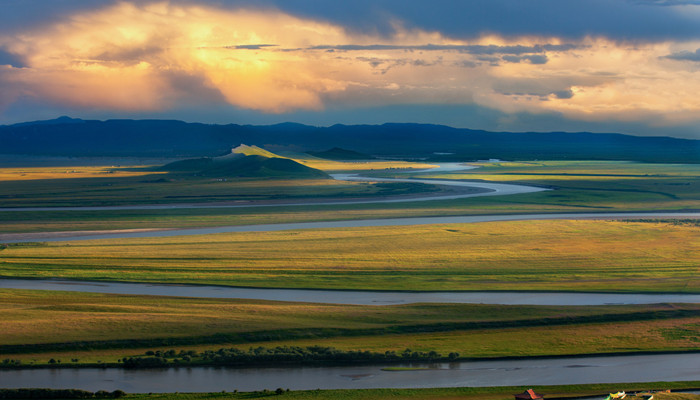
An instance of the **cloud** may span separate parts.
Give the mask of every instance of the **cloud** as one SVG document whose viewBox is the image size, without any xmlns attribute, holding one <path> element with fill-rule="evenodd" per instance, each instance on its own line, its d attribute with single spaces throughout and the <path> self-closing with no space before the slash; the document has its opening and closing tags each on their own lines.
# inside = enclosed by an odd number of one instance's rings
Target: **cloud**
<svg viewBox="0 0 700 400">
<path fill-rule="evenodd" d="M 186 77 L 218 93 L 230 103 L 242 107 L 274 112 L 281 112 L 297 108 L 321 108 L 320 94 L 327 91 L 342 90 L 346 83 L 318 76 L 320 65 L 311 57 L 292 56 L 266 51 L 274 46 L 263 44 L 281 42 L 288 47 L 299 47 L 309 40 L 318 41 L 322 38 L 343 37 L 342 28 L 297 18 L 280 13 L 274 14 L 252 11 L 229 11 L 192 5 L 175 6 L 165 2 L 147 3 L 132 3 L 124 2 L 100 10 L 76 14 L 67 20 L 49 27 L 0 37 L 0 42 L 9 54 L 25 60 L 28 69 L 3 72 L 4 80 L 32 95 L 42 96 L 60 103 L 84 106 L 130 110 L 156 110 L 166 108 L 182 94 L 177 85 Z M 233 55 L 232 49 L 240 50 Z"/>
<path fill-rule="evenodd" d="M 246 44 L 248 45 L 243 45 L 225 46 L 225 48 L 227 48 L 239 50 L 260 50 L 269 47 L 275 47 L 279 45 L 271 44 Z"/>
<path fill-rule="evenodd" d="M 601 37 L 613 41 L 644 41 L 691 40 L 700 37 L 700 26 L 697 19 L 688 16 L 689 9 L 696 9 L 700 7 L 698 0 L 566 0 L 491 0 L 487 1 L 421 0 L 355 0 L 351 2 L 311 2 L 303 0 L 267 0 L 262 3 L 286 12 L 343 26 L 355 32 L 369 32 L 382 36 L 390 36 L 396 32 L 395 21 L 402 21 L 404 28 L 440 32 L 444 35 L 461 39 L 472 39 L 487 35 L 495 35 L 512 38 L 525 36 L 556 37 L 579 40 L 589 37 Z M 239 5 L 240 1 L 228 0 L 226 4 Z"/>
<path fill-rule="evenodd" d="M 676 60 L 687 61 L 691 61 L 700 62 L 700 47 L 694 52 L 686 51 L 682 51 L 678 52 L 665 56 L 665 58 Z"/>
<path fill-rule="evenodd" d="M 566 89 L 568 90 L 562 90 L 551 92 L 551 96 L 552 95 L 558 99 L 569 99 L 573 97 L 574 95 L 573 91 L 570 89 Z"/>
<path fill-rule="evenodd" d="M 0 48 L 0 66 L 6 65 L 15 68 L 22 68 L 26 66 L 22 59 L 18 56 L 14 54 L 7 52 Z"/>
<path fill-rule="evenodd" d="M 0 110 L 30 99 L 58 108 L 160 113 L 185 107 L 216 108 L 223 106 L 266 113 L 285 113 L 376 106 L 420 104 L 476 106 L 505 113 L 554 114 L 587 121 L 619 120 L 630 121 L 652 114 L 658 124 L 685 123 L 698 120 L 700 81 L 696 70 L 674 60 L 694 57 L 697 53 L 683 53 L 679 49 L 698 48 L 700 41 L 623 42 L 594 35 L 576 39 L 549 35 L 509 36 L 487 32 L 471 38 L 446 35 L 443 31 L 422 29 L 394 20 L 391 31 L 357 31 L 321 18 L 302 17 L 274 9 L 212 7 L 184 1 L 162 2 L 120 2 L 104 7 L 78 12 L 49 25 L 0 33 L 0 61 L 7 60 L 0 68 Z"/>
<path fill-rule="evenodd" d="M 413 51 L 437 51 L 441 52 L 450 51 L 454 51 L 462 53 L 495 55 L 493 54 L 519 55 L 533 53 L 556 52 L 573 50 L 581 46 L 574 44 L 540 44 L 528 46 L 518 45 L 458 45 L 454 44 L 448 45 L 438 45 L 434 44 L 412 45 L 368 44 L 368 45 L 352 44 L 344 45 L 321 45 L 309 47 L 305 50 L 326 50 L 349 51 L 392 51 L 396 50 Z"/>
<path fill-rule="evenodd" d="M 534 55 L 514 56 L 506 55 L 501 58 L 505 61 L 515 63 L 519 63 L 525 61 L 527 61 L 532 64 L 539 64 L 539 65 L 547 63 L 548 59 L 546 55 Z"/>
<path fill-rule="evenodd" d="M 634 0 L 633 2 L 634 4 L 656 6 L 684 6 L 693 5 L 697 6 L 700 5 L 700 0 Z"/>
</svg>

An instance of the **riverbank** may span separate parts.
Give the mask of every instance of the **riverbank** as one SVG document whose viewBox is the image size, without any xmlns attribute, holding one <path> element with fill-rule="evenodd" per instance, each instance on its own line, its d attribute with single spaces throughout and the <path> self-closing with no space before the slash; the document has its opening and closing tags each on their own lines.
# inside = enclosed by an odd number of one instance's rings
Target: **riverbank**
<svg viewBox="0 0 700 400">
<path fill-rule="evenodd" d="M 385 389 L 292 391 L 280 388 L 249 392 L 225 391 L 214 393 L 127 393 L 120 390 L 110 392 L 102 391 L 94 392 L 66 389 L 61 390 L 41 389 L 0 389 L 0 398 L 18 398 L 22 395 L 33 398 L 60 398 L 64 399 L 77 398 L 112 398 L 160 400 L 196 400 L 200 399 L 243 400 L 263 399 L 272 396 L 284 395 L 283 399 L 296 400 L 323 400 L 328 399 L 355 400 L 379 400 L 390 399 L 394 400 L 451 399 L 457 398 L 469 400 L 512 400 L 512 395 L 523 390 L 526 386 L 515 386 L 511 387 L 415 389 Z M 635 394 L 653 394 L 660 400 L 691 400 L 700 399 L 700 395 L 696 394 L 700 387 L 693 387 L 697 382 L 653 382 L 649 383 L 637 383 L 551 386 L 527 387 L 545 395 L 548 400 L 602 399 L 610 392 L 626 391 L 631 397 Z"/>
<path fill-rule="evenodd" d="M 526 385 L 483 387 L 425 388 L 409 389 L 378 389 L 292 390 L 272 387 L 254 391 L 240 391 L 235 389 L 212 392 L 156 393 L 126 393 L 121 390 L 109 391 L 101 390 L 92 392 L 74 389 L 0 389 L 0 398 L 20 398 L 17 394 L 22 393 L 26 396 L 32 393 L 42 395 L 31 398 L 59 398 L 55 395 L 63 395 L 60 399 L 81 398 L 121 398 L 129 400 L 197 400 L 201 399 L 242 400 L 267 399 L 271 396 L 284 396 L 279 399 L 298 400 L 427 400 L 453 400 L 457 398 L 464 400 L 512 400 L 514 394 L 530 389 L 545 396 L 546 400 L 577 400 L 589 399 L 602 400 L 610 393 L 625 391 L 630 396 L 639 393 L 654 393 L 657 400 L 693 400 L 700 399 L 700 381 L 677 381 L 675 382 L 646 382 L 603 384 L 559 385 Z"/>
<path fill-rule="evenodd" d="M 435 352 L 410 352 L 399 355 L 395 352 L 375 353 L 368 351 L 342 351 L 330 349 L 338 354 L 332 357 L 304 356 L 303 349 L 295 354 L 278 356 L 271 353 L 258 357 L 225 357 L 215 358 L 218 354 L 210 350 L 208 359 L 201 359 L 202 355 L 195 352 L 182 350 L 178 353 L 174 349 L 172 356 L 154 356 L 155 351 L 148 351 L 147 354 L 128 357 L 124 357 L 116 362 L 82 362 L 76 358 L 64 361 L 52 358 L 45 362 L 26 364 L 17 359 L 13 359 L 11 355 L 0 362 L 0 370 L 71 369 L 101 369 L 112 368 L 134 370 L 161 368 L 198 368 L 203 367 L 226 368 L 283 368 L 306 367 L 336 367 L 389 365 L 381 371 L 399 372 L 439 370 L 436 365 L 448 363 L 502 361 L 552 360 L 572 358 L 591 359 L 604 357 L 646 356 L 688 354 L 700 353 L 700 349 L 692 349 L 672 351 L 646 351 L 587 353 L 571 355 L 545 355 L 478 357 L 460 357 L 459 353 L 453 352 L 446 356 Z M 410 365 L 424 365 L 416 368 Z M 233 348 L 220 350 L 239 350 Z M 248 352 L 256 350 L 251 347 Z"/>
</svg>

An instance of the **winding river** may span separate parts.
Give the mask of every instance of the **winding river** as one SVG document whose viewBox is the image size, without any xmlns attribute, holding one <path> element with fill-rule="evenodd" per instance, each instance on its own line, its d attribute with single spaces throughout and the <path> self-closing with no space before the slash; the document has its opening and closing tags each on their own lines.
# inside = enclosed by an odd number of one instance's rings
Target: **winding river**
<svg viewBox="0 0 700 400">
<path fill-rule="evenodd" d="M 226 390 L 251 391 L 281 387 L 295 390 L 310 389 L 410 388 L 425 387 L 543 385 L 646 381 L 700 380 L 700 357 L 696 354 L 661 354 L 606 357 L 575 357 L 544 359 L 481 361 L 442 364 L 410 365 L 421 369 L 397 372 L 385 371 L 379 366 L 269 368 L 242 368 L 236 369 L 207 367 L 140 370 L 108 369 L 36 369 L 4 370 L 0 372 L 0 387 L 10 388 L 23 387 L 78 388 L 92 391 L 121 389 L 130 392 L 208 392 Z M 260 289 L 183 285 L 168 285 L 40 280 L 0 279 L 0 288 L 82 291 L 87 292 L 200 297 L 261 299 L 269 300 L 372 305 L 403 304 L 416 302 L 562 305 L 623 304 L 644 304 L 664 302 L 700 303 L 700 295 L 658 294 L 527 293 L 493 292 L 448 292 L 430 293 Z M 623 218 L 700 218 L 700 213 L 575 213 L 406 218 L 235 226 L 210 228 L 72 235 L 62 237 L 34 235 L 31 240 L 58 241 L 175 236 L 232 232 L 249 232 L 330 228 L 388 226 L 544 219 Z M 377 202 L 421 201 L 536 192 L 546 189 L 518 185 L 440 180 L 366 178 L 353 175 L 335 175 L 335 179 L 373 181 L 403 181 L 479 188 L 480 192 L 442 196 L 319 203 L 293 203 L 284 205 L 354 204 Z M 89 210 L 249 207 L 279 206 L 283 204 L 237 205 L 208 205 L 204 204 L 100 207 L 14 208 L 0 211 Z M 462 165 L 441 165 L 444 171 L 470 168 Z M 2 240 L 5 244 L 28 240 Z"/>
<path fill-rule="evenodd" d="M 278 387 L 296 390 L 333 389 L 459 387 L 554 385 L 569 384 L 663 381 L 681 381 L 700 380 L 700 356 L 696 354 L 637 355 L 604 357 L 576 357 L 541 359 L 483 361 L 428 364 L 411 364 L 409 366 L 423 369 L 404 371 L 383 371 L 383 365 L 332 367 L 256 368 L 227 368 L 203 367 L 136 370 L 112 369 L 56 369 L 8 370 L 0 372 L 0 387 L 13 388 L 25 387 L 76 388 L 93 391 L 119 389 L 133 393 L 164 392 L 197 392 L 273 390 Z"/>
<path fill-rule="evenodd" d="M 116 239 L 166 237 L 223 233 L 250 232 L 266 232 L 305 229 L 349 228 L 366 227 L 401 226 L 439 224 L 468 223 L 527 220 L 580 219 L 634 219 L 657 218 L 700 218 L 700 212 L 617 212 L 615 213 L 581 213 L 535 214 L 489 215 L 465 216 L 427 217 L 393 218 L 292 223 L 248 225 L 163 230 L 127 231 L 111 231 L 96 233 L 71 234 L 67 232 L 60 235 L 50 233 L 44 234 L 39 233 L 23 235 L 19 238 L 4 238 L 0 243 L 12 243 L 32 241 L 50 242 L 91 240 L 102 239 Z"/>
<path fill-rule="evenodd" d="M 524 305 L 560 305 L 564 306 L 589 305 L 638 304 L 675 303 L 700 303 L 700 294 L 643 294 L 548 292 L 413 292 L 281 289 L 265 289 L 217 286 L 103 282 L 58 280 L 6 279 L 0 279 L 0 288 L 82 292 L 115 294 L 171 296 L 207 298 L 230 298 L 298 302 L 362 305 L 392 305 L 418 303 L 460 303 L 483 304 Z"/>
<path fill-rule="evenodd" d="M 428 179 L 400 178 L 382 178 L 366 177 L 355 174 L 329 174 L 333 179 L 343 181 L 378 182 L 406 182 L 474 189 L 465 193 L 453 194 L 417 194 L 413 196 L 399 196 L 392 198 L 345 200 L 325 199 L 321 201 L 301 201 L 283 202 L 275 201 L 251 203 L 245 202 L 179 204 L 126 205 L 122 206 L 84 206 L 56 207 L 0 207 L 0 212 L 37 211 L 98 211 L 121 210 L 155 210 L 178 209 L 254 208 L 261 207 L 343 205 L 385 203 L 445 200 L 487 196 L 529 193 L 547 190 L 550 189 L 523 185 L 495 183 L 487 182 Z M 473 169 L 478 167 L 457 163 L 441 163 L 435 168 L 416 171 L 398 171 L 404 173 L 451 172 Z"/>
<path fill-rule="evenodd" d="M 394 218 L 270 224 L 162 230 L 157 229 L 136 231 L 132 230 L 71 233 L 63 232 L 0 235 L 0 243 L 13 243 L 31 241 L 43 241 L 47 242 L 104 239 L 163 237 L 241 232 L 257 232 L 308 229 L 343 228 L 420 225 L 433 224 L 464 223 L 524 220 L 560 219 L 625 218 L 700 218 L 700 213 L 694 212 L 677 213 L 661 212 L 619 212 L 615 213 L 579 213 L 492 215 Z M 521 185 L 451 180 L 400 178 L 381 178 L 365 177 L 354 174 L 334 174 L 334 178 L 339 180 L 360 181 L 413 182 L 456 187 L 477 189 L 476 192 L 454 194 L 426 195 L 385 199 L 373 199 L 342 201 L 321 201 L 293 203 L 255 204 L 193 204 L 110 206 L 100 207 L 56 207 L 0 208 L 0 212 L 42 211 L 109 210 L 151 210 L 181 208 L 237 208 L 260 207 L 358 204 L 444 200 L 484 196 L 507 195 L 521 194 L 549 190 L 544 188 Z M 476 167 L 457 163 L 444 163 L 435 168 L 426 170 L 406 172 L 451 172 L 472 169 Z"/>
</svg>

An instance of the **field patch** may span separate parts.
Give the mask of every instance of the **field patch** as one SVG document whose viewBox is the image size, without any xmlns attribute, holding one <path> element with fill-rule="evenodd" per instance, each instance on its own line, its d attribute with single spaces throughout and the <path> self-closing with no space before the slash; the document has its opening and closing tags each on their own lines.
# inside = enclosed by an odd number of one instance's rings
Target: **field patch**
<svg viewBox="0 0 700 400">
<path fill-rule="evenodd" d="M 40 246 L 9 246 L 0 252 L 0 275 L 10 277 L 45 278 L 146 282 L 211 284 L 254 287 L 436 291 L 445 290 L 596 291 L 605 292 L 663 292 L 700 293 L 700 227 L 694 224 L 677 224 L 672 221 L 642 222 L 626 221 L 552 220 L 461 224 L 237 233 L 161 238 L 150 238 L 47 243 Z"/>
</svg>

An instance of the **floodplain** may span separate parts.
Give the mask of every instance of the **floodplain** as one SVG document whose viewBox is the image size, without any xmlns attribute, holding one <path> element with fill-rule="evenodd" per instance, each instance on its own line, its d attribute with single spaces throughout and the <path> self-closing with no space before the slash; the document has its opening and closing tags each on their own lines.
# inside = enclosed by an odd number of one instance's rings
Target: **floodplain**
<svg viewBox="0 0 700 400">
<path fill-rule="evenodd" d="M 698 293 L 700 289 L 698 266 L 700 259 L 700 225 L 694 221 L 630 221 L 553 220 L 549 221 L 524 221 L 394 227 L 352 228 L 218 234 L 176 237 L 98 240 L 91 241 L 7 244 L 1 251 L 0 275 L 8 277 L 48 278 L 165 283 L 192 283 L 250 287 L 422 291 L 449 290 L 481 290 Z"/>
<path fill-rule="evenodd" d="M 10 243 L 0 246 L 0 277 L 201 284 L 248 287 L 425 291 L 534 291 L 644 293 L 699 293 L 700 227 L 696 221 L 679 217 L 674 219 L 518 221 L 390 227 L 325 229 L 108 240 Z M 57 367 L 102 366 L 118 367 L 123 358 L 173 350 L 200 353 L 225 348 L 312 346 L 378 353 L 412 351 L 466 359 L 660 352 L 694 352 L 700 350 L 700 310 L 693 304 L 578 306 L 508 306 L 453 304 L 420 304 L 368 307 L 330 304 L 95 294 L 2 289 L 0 303 L 5 318 L 0 323 L 0 359 L 8 359 L 8 366 Z M 7 168 L 0 171 L 0 233 L 5 235 L 52 231 L 85 231 L 105 229 L 154 229 L 398 217 L 570 212 L 657 211 L 691 212 L 700 209 L 700 166 L 598 161 L 482 162 L 477 169 L 446 173 L 406 173 L 406 168 L 423 169 L 425 164 L 352 164 L 308 159 L 306 165 L 337 171 L 358 171 L 384 177 L 409 177 L 508 182 L 553 189 L 529 194 L 421 202 L 348 204 L 325 203 L 327 199 L 409 197 L 450 191 L 444 187 L 414 183 L 338 182 L 328 179 L 237 179 L 232 181 L 193 176 L 164 178 L 144 166 L 70 168 Z M 224 201 L 234 204 L 280 202 L 264 208 L 181 208 L 169 210 L 50 210 L 51 206 L 219 203 Z M 461 393 L 436 391 L 400 393 L 394 398 L 455 397 Z M 290 207 L 284 202 L 315 198 L 319 204 Z M 331 395 L 323 391 L 287 395 L 313 399 Z M 36 206 L 49 210 L 19 211 L 11 208 Z M 350 391 L 332 395 L 351 398 L 360 394 Z M 362 398 L 387 398 L 385 392 Z M 206 361 L 193 357 L 194 365 L 206 365 Z"/>
</svg>

